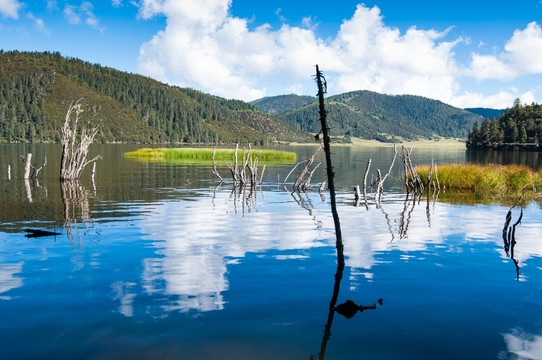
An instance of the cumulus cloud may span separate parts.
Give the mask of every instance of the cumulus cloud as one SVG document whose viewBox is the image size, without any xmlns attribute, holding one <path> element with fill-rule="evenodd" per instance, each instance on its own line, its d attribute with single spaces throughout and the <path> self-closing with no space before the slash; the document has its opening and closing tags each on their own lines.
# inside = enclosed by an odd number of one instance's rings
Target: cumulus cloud
<svg viewBox="0 0 542 360">
<path fill-rule="evenodd" d="M 475 53 L 472 56 L 470 68 L 466 72 L 466 74 L 473 77 L 478 80 L 484 80 L 491 79 L 504 80 L 511 81 L 519 75 L 515 69 L 505 62 L 493 55 L 482 55 Z"/>
<path fill-rule="evenodd" d="M 536 21 L 528 24 L 524 30 L 516 30 L 510 40 L 505 44 L 504 51 L 497 55 L 482 55 L 477 53 L 473 53 L 470 68 L 466 71 L 467 75 L 471 76 L 478 80 L 485 80 L 489 79 L 504 80 L 508 81 L 513 80 L 522 75 L 531 74 L 542 74 L 542 58 L 538 55 L 542 53 L 542 30 Z"/>
<path fill-rule="evenodd" d="M 442 41 L 447 32 L 427 31 L 412 28 L 402 35 L 399 30 L 385 26 L 379 9 L 358 5 L 352 18 L 343 22 L 335 38 L 330 40 L 324 40 L 318 37 L 307 18 L 303 22 L 304 28 L 285 25 L 274 31 L 269 25 L 250 30 L 247 20 L 232 16 L 229 12 L 231 0 L 212 0 L 204 2 L 181 2 L 148 0 L 141 3 L 139 15 L 145 19 L 161 13 L 167 17 L 167 26 L 140 48 L 140 71 L 172 83 L 201 88 L 219 95 L 250 100 L 266 94 L 267 84 L 279 88 L 303 88 L 303 84 L 311 84 L 311 77 L 316 62 L 326 71 L 336 92 L 363 89 L 392 93 L 413 93 L 450 98 L 454 84 L 453 75 L 455 68 L 452 49 L 459 40 L 452 42 Z"/>
<path fill-rule="evenodd" d="M 542 54 L 542 28 L 535 22 L 531 22 L 523 31 L 517 30 L 515 31 L 510 41 L 506 44 L 505 48 L 509 61 L 516 66 L 521 73 L 528 74 L 538 74 L 542 73 L 542 59 L 539 54 Z"/>
<path fill-rule="evenodd" d="M 18 12 L 22 5 L 18 0 L 0 0 L 0 14 L 4 17 L 18 19 Z"/>
<path fill-rule="evenodd" d="M 295 89 L 298 93 L 310 94 L 314 92 L 313 73 L 315 64 L 319 64 L 328 79 L 330 94 L 365 89 L 391 94 L 410 94 L 426 96 L 456 105 L 463 103 L 472 107 L 479 99 L 489 106 L 496 106 L 495 102 L 519 96 L 509 88 L 492 95 L 471 94 L 460 89 L 460 78 L 473 78 L 479 81 L 491 79 L 510 81 L 525 73 L 542 73 L 542 61 L 535 56 L 542 52 L 542 31 L 536 23 L 529 24 L 526 29 L 516 31 L 506 45 L 501 55 L 473 53 L 469 67 L 456 64 L 454 49 L 460 44 L 469 45 L 469 38 L 448 39 L 451 31 L 424 30 L 413 27 L 403 32 L 385 24 L 379 8 L 359 4 L 351 18 L 344 20 L 334 37 L 321 39 L 316 32 L 317 26 L 311 18 L 303 18 L 301 27 L 284 24 L 278 29 L 265 25 L 255 28 L 246 20 L 230 14 L 231 0 L 182 1 L 166 0 L 142 0 L 139 4 L 139 17 L 146 19 L 156 16 L 165 16 L 168 24 L 140 47 L 139 70 L 143 73 L 169 83 L 196 88 L 224 97 L 250 100 L 268 95 L 283 93 L 288 89 Z"/>
</svg>

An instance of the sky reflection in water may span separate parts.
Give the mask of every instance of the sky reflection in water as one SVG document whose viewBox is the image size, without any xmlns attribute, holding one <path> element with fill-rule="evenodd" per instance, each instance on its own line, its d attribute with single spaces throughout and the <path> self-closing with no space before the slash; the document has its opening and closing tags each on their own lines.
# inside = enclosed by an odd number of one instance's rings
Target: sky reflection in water
<svg viewBox="0 0 542 360">
<path fill-rule="evenodd" d="M 0 312 L 4 321 L 0 327 L 0 346 L 6 350 L 6 358 L 181 358 L 185 359 L 238 358 L 270 358 L 296 359 L 318 354 L 333 288 L 336 260 L 333 224 L 328 203 L 316 192 L 294 197 L 280 186 L 268 183 L 250 199 L 232 195 L 229 184 L 214 188 L 161 187 L 162 198 L 149 201 L 90 200 L 90 218 L 72 220 L 59 237 L 28 238 L 13 229 L 35 226 L 34 219 L 1 224 L 0 235 Z M 514 254 L 520 273 L 504 248 L 502 231 L 508 207 L 405 201 L 405 195 L 388 190 L 379 209 L 374 205 L 354 207 L 351 193 L 341 192 L 338 197 L 346 263 L 338 304 L 350 299 L 365 307 L 384 299 L 376 311 L 366 311 L 350 319 L 335 316 L 325 358 L 428 358 L 452 359 L 461 358 L 542 359 L 542 319 L 539 315 L 542 303 L 542 211 L 536 202 L 525 208 L 522 222 L 516 227 Z M 514 223 L 520 214 L 517 208 L 512 213 Z"/>
</svg>

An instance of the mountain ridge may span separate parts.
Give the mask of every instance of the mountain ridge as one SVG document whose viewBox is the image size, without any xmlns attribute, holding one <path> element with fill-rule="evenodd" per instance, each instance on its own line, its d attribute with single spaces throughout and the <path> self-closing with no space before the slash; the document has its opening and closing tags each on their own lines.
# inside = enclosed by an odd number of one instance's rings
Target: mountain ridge
<svg viewBox="0 0 542 360">
<path fill-rule="evenodd" d="M 444 137 L 465 139 L 474 122 L 483 118 L 479 115 L 460 109 L 436 100 L 414 95 L 387 95 L 365 90 L 360 90 L 326 97 L 326 108 L 332 134 L 336 136 L 355 137 L 365 139 L 373 139 L 386 142 L 424 138 Z M 274 111 L 280 119 L 295 128 L 305 131 L 318 132 L 318 125 L 313 122 L 309 123 L 306 119 L 318 118 L 318 105 L 316 101 L 306 102 L 300 106 L 296 107 L 300 97 L 296 95 L 282 95 L 274 98 L 270 97 L 254 101 L 252 105 L 259 106 L 261 110 Z M 277 103 L 278 110 L 274 110 L 273 102 Z"/>
</svg>

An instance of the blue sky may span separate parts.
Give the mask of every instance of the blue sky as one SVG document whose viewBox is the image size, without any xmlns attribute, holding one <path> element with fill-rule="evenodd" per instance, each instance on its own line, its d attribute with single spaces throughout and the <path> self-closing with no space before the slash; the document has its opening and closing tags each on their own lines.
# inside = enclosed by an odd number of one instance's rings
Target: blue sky
<svg viewBox="0 0 542 360">
<path fill-rule="evenodd" d="M 314 95 L 316 91 L 312 76 L 318 63 L 328 79 L 328 94 L 364 89 L 390 94 L 412 94 L 426 96 L 460 107 L 509 107 L 518 96 L 523 103 L 542 102 L 542 0 L 497 1 L 394 1 L 319 1 L 177 0 L 76 0 L 0 0 L 0 48 L 4 50 L 37 51 L 59 51 L 65 55 L 131 72 L 150 76 L 167 83 L 194 88 L 222 97 L 252 100 L 260 97 L 289 93 Z"/>
</svg>

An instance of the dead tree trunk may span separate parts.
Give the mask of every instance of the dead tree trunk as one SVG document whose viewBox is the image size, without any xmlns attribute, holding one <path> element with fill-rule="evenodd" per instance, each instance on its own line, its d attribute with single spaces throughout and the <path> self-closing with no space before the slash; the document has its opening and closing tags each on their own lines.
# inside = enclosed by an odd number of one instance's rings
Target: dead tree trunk
<svg viewBox="0 0 542 360">
<path fill-rule="evenodd" d="M 378 171 L 379 177 L 379 178 L 376 191 L 375 200 L 376 198 L 378 203 L 379 203 L 382 196 L 383 190 L 383 185 L 385 181 L 390 174 L 395 162 L 398 153 L 396 147 L 395 143 L 394 145 L 394 155 L 392 161 L 388 170 L 386 174 L 385 174 L 382 178 L 380 174 L 380 170 Z"/>
<path fill-rule="evenodd" d="M 24 173 L 23 178 L 24 179 L 26 180 L 30 178 L 30 171 L 31 167 L 32 153 L 28 153 L 25 160 L 25 169 Z"/>
<path fill-rule="evenodd" d="M 302 190 L 305 191 L 309 190 L 312 177 L 315 171 L 320 165 L 320 163 L 309 172 L 309 169 L 313 162 L 316 156 L 321 149 L 323 149 L 323 145 L 320 145 L 310 159 L 297 163 L 288 174 L 283 182 L 286 182 L 289 177 L 292 173 L 300 164 L 305 163 L 305 165 L 301 172 L 298 176 L 293 185 L 293 190 L 298 191 Z M 308 179 L 304 180 L 304 178 L 307 173 L 309 173 Z"/>
<path fill-rule="evenodd" d="M 44 157 L 44 163 L 39 167 L 34 169 L 34 174 L 32 175 L 34 179 L 37 179 L 39 173 L 47 163 L 47 159 L 48 158 Z"/>
<path fill-rule="evenodd" d="M 246 167 L 248 167 L 250 173 L 251 179 L 251 187 L 254 188 L 258 183 L 258 173 L 259 153 L 253 160 L 252 153 L 252 149 L 250 143 L 249 144 L 249 151 L 247 155 L 246 163 Z M 263 172 L 266 169 L 264 168 Z M 263 177 L 263 173 L 262 171 L 262 175 Z M 260 178 L 260 182 L 261 184 L 261 180 Z"/>
<path fill-rule="evenodd" d="M 363 186 L 363 194 L 365 202 L 366 204 L 367 202 L 366 184 L 368 174 L 371 164 L 371 159 L 368 160 L 368 161 L 364 175 Z"/>
<path fill-rule="evenodd" d="M 403 152 L 402 156 L 405 174 L 404 175 L 404 179 L 407 192 L 408 193 L 411 191 L 416 194 L 420 194 L 423 192 L 424 186 L 416 170 L 412 164 L 411 159 L 411 153 L 413 149 L 409 150 L 403 146 L 402 148 Z"/>
<path fill-rule="evenodd" d="M 339 294 L 341 281 L 343 277 L 343 273 L 345 265 L 344 250 L 342 239 L 342 235 L 339 217 L 337 210 L 334 182 L 334 175 L 331 158 L 329 130 L 327 122 L 327 116 L 324 104 L 324 93 L 326 92 L 327 84 L 323 75 L 320 71 L 318 65 L 316 65 L 316 80 L 318 88 L 319 110 L 326 161 L 328 185 L 332 213 L 333 217 L 336 236 L 337 266 L 333 294 L 329 306 L 328 318 L 325 326 L 323 338 L 319 355 L 319 359 L 324 359 L 326 350 L 327 343 L 331 335 L 331 326 L 334 318 L 335 308 Z"/>
<path fill-rule="evenodd" d="M 212 169 L 213 174 L 219 178 L 221 184 L 223 182 L 223 178 L 220 175 L 217 169 L 216 165 L 215 156 L 216 152 L 216 148 L 213 148 L 213 153 L 212 157 L 213 165 L 213 171 Z"/>
<path fill-rule="evenodd" d="M 83 106 L 81 103 L 82 97 L 78 101 L 70 103 L 62 130 L 62 139 L 61 137 L 62 151 L 60 178 L 62 181 L 67 180 L 77 180 L 86 166 L 102 157 L 98 155 L 91 160 L 87 160 L 89 147 L 98 132 L 98 125 L 89 129 L 89 122 L 86 124 L 80 124 L 81 117 L 84 111 Z"/>
</svg>

